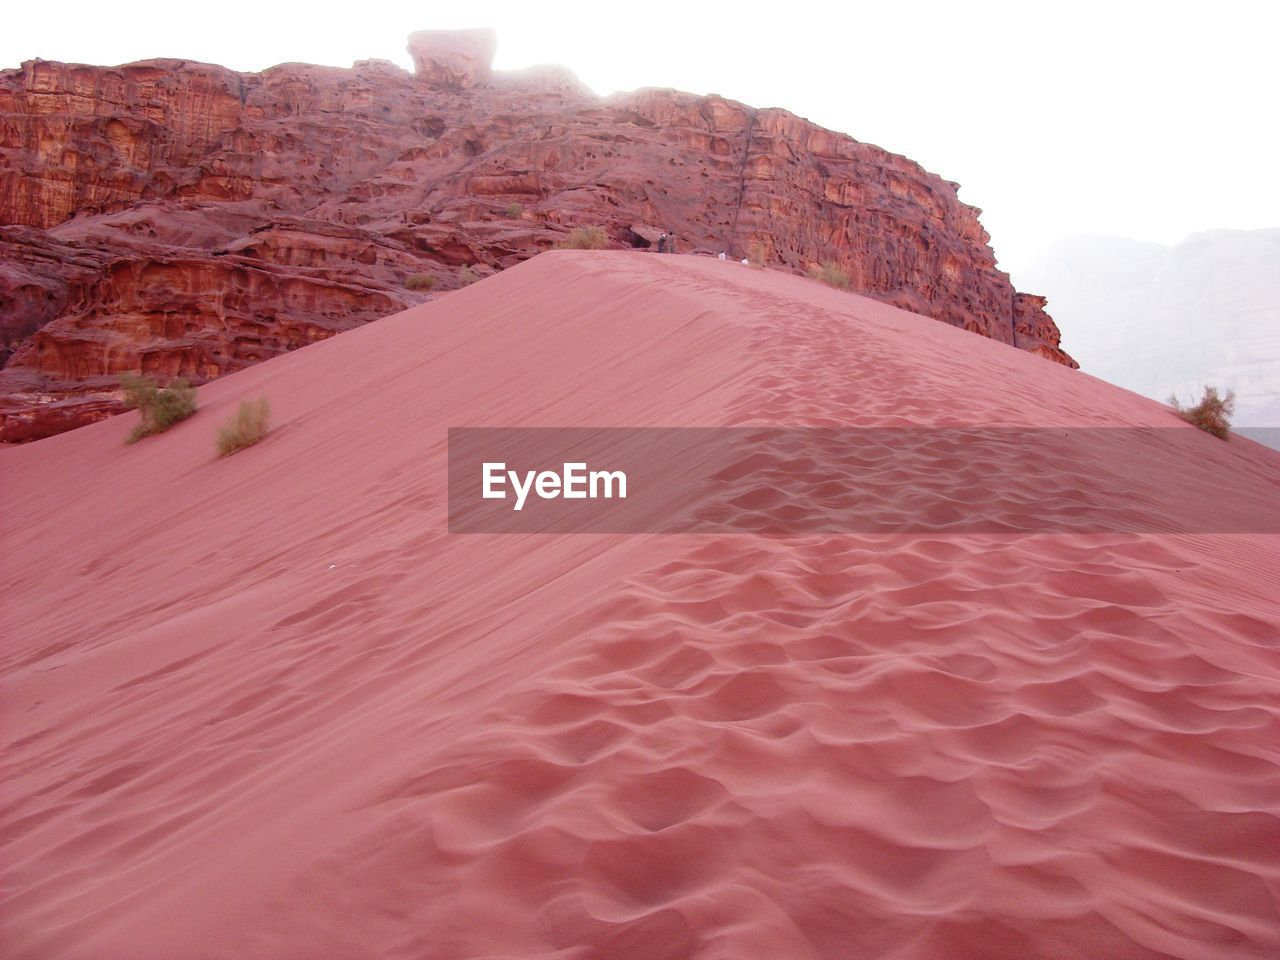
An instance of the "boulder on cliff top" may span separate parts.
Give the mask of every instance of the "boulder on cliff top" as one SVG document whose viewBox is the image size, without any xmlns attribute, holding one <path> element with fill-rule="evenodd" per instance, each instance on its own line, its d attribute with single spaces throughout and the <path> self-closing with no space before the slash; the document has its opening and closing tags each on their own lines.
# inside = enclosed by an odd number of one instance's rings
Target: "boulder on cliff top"
<svg viewBox="0 0 1280 960">
<path fill-rule="evenodd" d="M 439 30 L 417 31 L 410 35 L 407 48 L 414 62 L 416 79 L 431 86 L 458 90 L 485 85 L 490 77 L 497 44 L 497 33 L 489 27 L 465 30 Z"/>
</svg>

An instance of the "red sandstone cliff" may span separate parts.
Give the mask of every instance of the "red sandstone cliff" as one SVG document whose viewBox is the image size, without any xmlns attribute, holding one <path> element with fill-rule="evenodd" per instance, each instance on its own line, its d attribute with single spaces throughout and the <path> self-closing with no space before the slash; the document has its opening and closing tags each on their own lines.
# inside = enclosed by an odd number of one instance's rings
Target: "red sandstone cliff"
<svg viewBox="0 0 1280 960">
<path fill-rule="evenodd" d="M 493 35 L 477 31 L 413 35 L 414 75 L 383 61 L 362 61 L 349 70 L 288 63 L 251 75 L 203 64 L 163 59 L 110 68 L 30 61 L 0 77 L 0 440 L 46 436 L 117 412 L 116 378 L 131 370 L 204 381 L 423 300 L 404 285 L 411 274 L 430 274 L 441 292 L 462 284 L 464 266 L 480 276 L 509 266 L 551 246 L 575 225 L 603 223 L 616 244 L 646 247 L 663 229 L 675 232 L 682 252 L 751 253 L 780 268 L 798 270 L 832 259 L 848 270 L 856 290 L 1073 366 L 1040 297 L 1017 293 L 997 266 L 976 210 L 957 201 L 957 187 L 908 160 L 780 111 L 661 89 L 597 99 L 561 67 L 492 74 Z"/>
</svg>

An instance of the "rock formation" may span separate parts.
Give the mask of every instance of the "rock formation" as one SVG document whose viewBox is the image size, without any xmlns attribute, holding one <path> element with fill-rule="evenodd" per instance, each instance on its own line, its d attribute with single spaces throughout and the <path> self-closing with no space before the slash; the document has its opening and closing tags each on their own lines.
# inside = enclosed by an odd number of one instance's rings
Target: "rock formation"
<svg viewBox="0 0 1280 960">
<path fill-rule="evenodd" d="M 492 76 L 492 60 L 496 50 L 497 36 L 491 28 L 456 31 L 418 31 L 409 37 L 408 50 L 415 64 L 415 78 L 418 82 L 445 89 L 460 90 L 482 85 Z"/>
<path fill-rule="evenodd" d="M 602 224 L 616 245 L 647 248 L 663 230 L 675 234 L 679 251 L 751 255 L 794 272 L 831 259 L 848 271 L 856 290 L 1072 366 L 1040 298 L 1017 293 L 994 259 L 976 210 L 957 200 L 957 187 L 904 158 L 777 110 L 655 88 L 599 99 L 561 67 L 491 74 L 492 32 L 416 32 L 410 41 L 416 76 L 385 61 L 360 61 L 349 70 L 289 63 L 250 75 L 181 60 L 155 60 L 111 68 L 31 61 L 0 76 L 0 440 L 44 437 L 120 410 L 115 381 L 126 370 L 207 380 L 435 296 L 406 289 L 407 277 L 426 273 L 440 293 L 533 256 L 579 225 Z"/>
</svg>

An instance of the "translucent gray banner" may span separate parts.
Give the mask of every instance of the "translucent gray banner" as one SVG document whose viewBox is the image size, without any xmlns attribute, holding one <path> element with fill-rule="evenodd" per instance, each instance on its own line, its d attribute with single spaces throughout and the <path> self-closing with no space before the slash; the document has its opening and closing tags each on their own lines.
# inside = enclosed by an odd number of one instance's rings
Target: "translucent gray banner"
<svg viewBox="0 0 1280 960">
<path fill-rule="evenodd" d="M 1192 428 L 769 428 L 454 428 L 449 431 L 449 531 L 456 533 L 1043 533 L 1047 532 L 1280 533 L 1280 454 L 1238 436 L 1224 442 Z"/>
</svg>

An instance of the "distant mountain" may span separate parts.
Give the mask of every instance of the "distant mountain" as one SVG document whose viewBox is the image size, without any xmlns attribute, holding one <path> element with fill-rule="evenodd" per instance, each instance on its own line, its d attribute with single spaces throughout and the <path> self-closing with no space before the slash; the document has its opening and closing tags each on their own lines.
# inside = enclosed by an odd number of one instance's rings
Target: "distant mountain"
<svg viewBox="0 0 1280 960">
<path fill-rule="evenodd" d="M 1024 286 L 1047 296 L 1049 308 L 1063 332 L 1064 343 L 1086 372 L 1162 401 L 1174 394 L 1185 401 L 1208 384 L 1237 391 L 1236 426 L 1280 427 L 1280 228 L 1248 231 L 1218 230 L 1193 234 L 1174 247 L 1112 236 L 1085 235 L 1058 241 L 1017 277 Z"/>
</svg>

